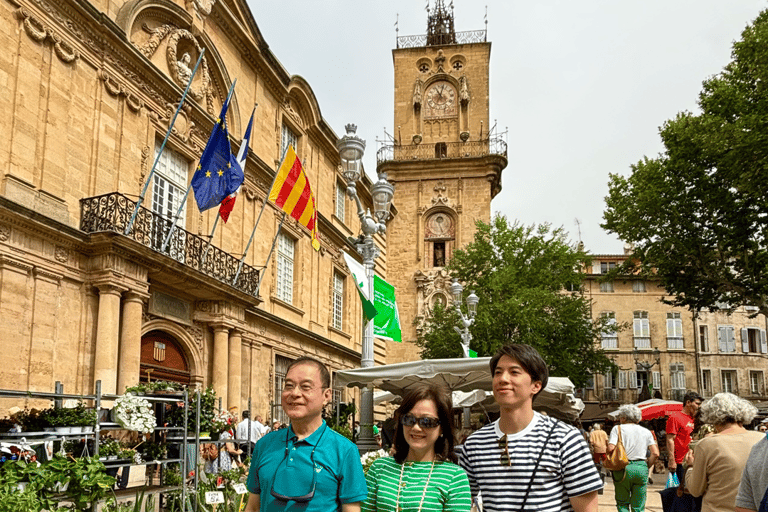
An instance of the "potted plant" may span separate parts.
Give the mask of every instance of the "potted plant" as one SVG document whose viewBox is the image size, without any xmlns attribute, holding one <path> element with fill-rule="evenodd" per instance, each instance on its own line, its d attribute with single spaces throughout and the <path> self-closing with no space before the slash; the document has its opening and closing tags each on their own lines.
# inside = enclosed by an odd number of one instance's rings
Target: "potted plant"
<svg viewBox="0 0 768 512">
<path fill-rule="evenodd" d="M 119 397 L 115 402 L 112 411 L 113 419 L 125 429 L 137 431 L 143 433 L 153 433 L 157 422 L 152 408 L 148 401 L 141 397 L 129 393 Z"/>
<path fill-rule="evenodd" d="M 119 452 L 121 448 L 118 442 L 110 437 L 105 437 L 100 440 L 99 447 L 99 457 L 103 459 L 110 460 L 116 459 Z"/>
<path fill-rule="evenodd" d="M 193 437 L 196 430 L 202 434 L 211 432 L 213 429 L 213 421 L 215 413 L 215 405 L 216 397 L 215 392 L 211 386 L 204 391 L 200 393 L 200 423 L 198 431 L 196 424 L 196 396 L 194 393 L 188 397 L 187 405 L 182 402 L 177 402 L 168 415 L 168 420 L 169 426 L 183 427 L 184 423 L 184 414 L 187 413 L 187 430 Z"/>
<path fill-rule="evenodd" d="M 83 432 L 89 433 L 93 431 L 93 428 L 97 420 L 97 414 L 95 410 L 84 407 L 86 406 L 80 401 L 75 407 L 67 410 L 68 411 L 67 416 L 70 427 L 78 427 Z"/>
</svg>

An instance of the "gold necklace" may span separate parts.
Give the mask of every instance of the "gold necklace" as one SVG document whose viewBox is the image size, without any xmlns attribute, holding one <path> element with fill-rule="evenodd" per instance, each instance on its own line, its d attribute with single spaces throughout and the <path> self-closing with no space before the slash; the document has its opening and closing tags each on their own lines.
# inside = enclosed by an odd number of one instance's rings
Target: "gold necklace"
<svg viewBox="0 0 768 512">
<path fill-rule="evenodd" d="M 405 461 L 401 464 L 401 468 L 400 475 L 398 485 L 398 491 L 396 503 L 396 508 L 397 512 L 402 512 L 402 508 L 400 505 L 400 499 L 401 491 L 404 486 L 403 481 L 404 468 L 406 463 Z M 433 459 L 432 463 L 419 505 L 418 512 L 421 512 L 423 504 L 425 500 L 426 494 L 429 484 L 435 465 L 435 459 Z"/>
</svg>

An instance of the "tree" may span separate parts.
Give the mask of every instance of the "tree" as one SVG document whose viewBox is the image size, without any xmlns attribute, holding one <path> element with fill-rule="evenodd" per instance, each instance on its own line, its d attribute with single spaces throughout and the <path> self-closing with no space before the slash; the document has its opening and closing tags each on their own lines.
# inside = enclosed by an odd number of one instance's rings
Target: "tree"
<svg viewBox="0 0 768 512">
<path fill-rule="evenodd" d="M 705 81 L 699 99 L 700 113 L 683 112 L 665 123 L 660 131 L 665 151 L 656 158 L 644 158 L 633 166 L 630 177 L 611 174 L 602 227 L 634 245 L 634 253 L 620 271 L 636 271 L 656 275 L 669 294 L 668 303 L 687 307 L 695 312 L 705 308 L 714 310 L 742 305 L 756 306 L 762 314 L 768 314 L 768 47 L 768 11 L 763 11 L 742 34 L 742 39 L 733 45 L 732 60 L 721 73 Z"/>
<path fill-rule="evenodd" d="M 608 328 L 604 320 L 591 321 L 590 302 L 579 291 L 569 292 L 565 290 L 579 290 L 587 258 L 586 253 L 569 246 L 563 229 L 551 230 L 548 224 L 534 226 L 509 225 L 505 216 L 496 216 L 489 225 L 478 221 L 474 241 L 462 250 L 456 250 L 446 270 L 464 284 L 466 294 L 473 290 L 480 299 L 476 320 L 470 330 L 473 336 L 471 347 L 480 356 L 491 356 L 503 345 L 510 343 L 527 343 L 537 348 L 547 362 L 552 375 L 569 377 L 578 386 L 584 385 L 590 375 L 603 372 L 613 366 L 596 343 L 602 331 Z M 437 305 L 424 324 L 416 342 L 422 349 L 421 356 L 427 358 L 463 357 L 459 338 L 452 327 L 459 323 L 455 311 Z"/>
</svg>

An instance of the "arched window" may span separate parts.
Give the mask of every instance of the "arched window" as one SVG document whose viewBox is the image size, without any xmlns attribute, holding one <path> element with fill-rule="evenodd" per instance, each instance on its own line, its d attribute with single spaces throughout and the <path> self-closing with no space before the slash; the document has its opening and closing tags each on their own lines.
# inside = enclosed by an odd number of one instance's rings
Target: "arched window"
<svg viewBox="0 0 768 512">
<path fill-rule="evenodd" d="M 190 384 L 190 374 L 188 361 L 179 344 L 174 337 L 162 331 L 156 330 L 148 333 L 142 337 L 141 346 L 140 373 L 140 382 L 146 382 L 149 376 L 152 381 L 159 380 L 166 380 L 186 384 Z"/>
<path fill-rule="evenodd" d="M 447 265 L 450 255 L 454 249 L 455 231 L 455 225 L 453 217 L 446 212 L 438 211 L 428 216 L 425 225 L 425 236 L 426 262 L 428 267 L 435 268 L 440 268 Z"/>
</svg>

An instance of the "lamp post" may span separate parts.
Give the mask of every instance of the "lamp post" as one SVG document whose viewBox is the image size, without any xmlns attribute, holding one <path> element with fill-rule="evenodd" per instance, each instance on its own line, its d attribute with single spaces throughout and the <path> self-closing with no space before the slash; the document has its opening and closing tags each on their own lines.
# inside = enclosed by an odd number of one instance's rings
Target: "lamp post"
<svg viewBox="0 0 768 512">
<path fill-rule="evenodd" d="M 455 331 L 460 335 L 465 359 L 469 357 L 469 348 L 472 337 L 469 328 L 474 322 L 477 310 L 477 306 L 479 302 L 479 298 L 472 290 L 466 300 L 468 314 L 464 315 L 461 308 L 462 300 L 463 286 L 459 283 L 457 279 L 453 279 L 453 283 L 450 286 L 450 290 L 453 297 L 453 303 L 456 311 L 460 318 L 462 328 L 454 326 Z"/>
<path fill-rule="evenodd" d="M 652 352 L 655 361 L 649 362 L 645 360 L 641 361 L 640 358 L 640 353 L 636 347 L 632 352 L 637 372 L 638 371 L 643 371 L 647 373 L 655 366 L 660 366 L 660 351 L 658 348 L 654 348 Z M 658 390 L 661 394 L 661 385 Z"/>
<path fill-rule="evenodd" d="M 385 174 L 380 174 L 377 182 L 372 186 L 371 193 L 373 201 L 374 213 L 364 209 L 356 190 L 357 183 L 362 176 L 362 160 L 366 142 L 355 135 L 357 126 L 353 124 L 345 125 L 346 133 L 337 143 L 341 162 L 341 172 L 347 184 L 347 194 L 356 202 L 362 233 L 355 245 L 356 249 L 362 256 L 369 290 L 373 293 L 374 285 L 374 271 L 375 259 L 379 256 L 380 252 L 373 239 L 374 234 L 386 232 L 386 223 L 390 216 L 390 208 L 395 189 L 387 180 Z M 380 448 L 373 437 L 373 389 L 369 386 L 362 388 L 361 398 L 360 433 L 357 443 L 360 454 Z M 366 322 L 363 337 L 361 355 L 361 368 L 374 367 L 373 320 Z"/>
</svg>

